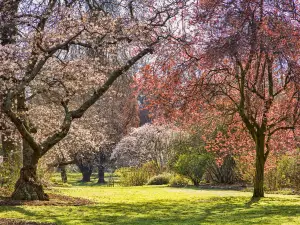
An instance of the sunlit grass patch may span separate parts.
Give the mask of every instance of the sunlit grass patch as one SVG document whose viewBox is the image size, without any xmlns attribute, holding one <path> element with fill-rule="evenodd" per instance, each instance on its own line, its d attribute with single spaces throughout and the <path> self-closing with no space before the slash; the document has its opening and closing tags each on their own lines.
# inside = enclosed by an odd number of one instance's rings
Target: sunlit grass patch
<svg viewBox="0 0 300 225">
<path fill-rule="evenodd" d="M 90 186 L 79 186 L 74 183 L 71 187 L 56 187 L 51 190 L 53 192 L 75 197 L 81 197 L 93 200 L 96 204 L 85 206 L 70 206 L 66 207 L 56 206 L 22 206 L 12 207 L 0 206 L 0 218 L 20 218 L 28 220 L 33 220 L 53 222 L 60 224 L 70 224 L 74 225 L 83 224 L 87 225 L 102 224 L 152 224 L 229 224 L 300 224 L 300 197 L 295 195 L 279 195 L 271 194 L 257 202 L 251 204 L 247 204 L 251 197 L 251 193 L 231 190 L 203 190 L 195 188 L 174 188 L 163 186 L 123 187 L 118 186 L 112 187 L 92 185 Z"/>
</svg>

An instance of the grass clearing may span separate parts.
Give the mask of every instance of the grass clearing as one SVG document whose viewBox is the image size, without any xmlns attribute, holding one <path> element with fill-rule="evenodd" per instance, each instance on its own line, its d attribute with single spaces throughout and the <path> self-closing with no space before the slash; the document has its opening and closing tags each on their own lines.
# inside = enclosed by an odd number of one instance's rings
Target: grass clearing
<svg viewBox="0 0 300 225">
<path fill-rule="evenodd" d="M 265 198 L 258 202 L 251 205 L 247 204 L 252 196 L 250 192 L 233 191 L 223 190 L 203 190 L 192 188 L 172 188 L 165 186 L 123 187 L 117 186 L 113 187 L 97 186 L 93 182 L 86 186 L 78 185 L 73 179 L 71 187 L 54 187 L 51 192 L 77 197 L 87 198 L 95 202 L 95 205 L 83 206 L 70 206 L 66 207 L 58 206 L 0 206 L 0 218 L 17 218 L 29 220 L 36 220 L 40 222 L 54 222 L 58 224 L 66 224 L 75 225 L 82 224 L 86 225 L 103 224 L 126 224 L 130 225 L 141 224 L 143 225 L 148 224 L 216 224 L 284 224 L 288 225 L 296 224 L 300 224 L 300 196 L 270 194 Z"/>
</svg>

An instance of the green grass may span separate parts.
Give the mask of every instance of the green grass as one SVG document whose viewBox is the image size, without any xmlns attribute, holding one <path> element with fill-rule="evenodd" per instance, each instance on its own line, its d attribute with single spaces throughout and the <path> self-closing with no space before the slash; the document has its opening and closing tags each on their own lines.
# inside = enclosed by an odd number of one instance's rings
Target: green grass
<svg viewBox="0 0 300 225">
<path fill-rule="evenodd" d="M 230 225 L 239 224 L 284 224 L 289 225 L 296 224 L 300 224 L 300 197 L 298 196 L 269 194 L 257 203 L 251 205 L 247 204 L 251 196 L 251 192 L 245 192 L 221 190 L 201 190 L 193 188 L 173 188 L 161 186 L 125 187 L 115 186 L 117 187 L 96 186 L 93 181 L 90 185 L 82 186 L 75 182 L 78 176 L 70 177 L 71 187 L 56 187 L 52 191 L 76 197 L 83 197 L 95 201 L 95 205 L 66 207 L 56 206 L 29 206 L 7 207 L 0 206 L 0 218 L 20 218 L 28 220 L 32 220 L 54 222 L 58 224 L 70 224 L 74 225 L 83 224 L 87 225 L 102 224 L 148 225 L 157 224 L 226 224 Z"/>
</svg>

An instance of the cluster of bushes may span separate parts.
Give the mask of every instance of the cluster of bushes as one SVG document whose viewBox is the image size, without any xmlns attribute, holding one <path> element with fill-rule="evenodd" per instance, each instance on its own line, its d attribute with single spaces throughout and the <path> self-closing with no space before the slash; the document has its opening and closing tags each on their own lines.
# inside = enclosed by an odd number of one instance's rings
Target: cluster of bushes
<svg viewBox="0 0 300 225">
<path fill-rule="evenodd" d="M 190 180 L 183 176 L 178 174 L 164 173 L 156 175 L 153 176 L 149 178 L 148 173 L 143 170 L 143 167 L 138 167 L 136 168 L 122 168 L 118 169 L 115 173 L 115 175 L 119 177 L 120 185 L 125 186 L 132 186 L 153 185 L 168 185 L 172 187 L 181 187 L 186 186 L 189 184 Z"/>
<path fill-rule="evenodd" d="M 201 183 L 208 183 L 231 184 L 238 183 L 242 185 L 248 184 L 252 184 L 255 171 L 255 167 L 252 162 L 248 162 L 239 155 L 223 155 L 222 163 L 217 163 L 217 155 L 206 151 L 205 144 L 199 138 L 200 135 L 191 135 L 188 139 L 175 142 L 169 151 L 168 162 L 163 171 L 158 169 L 154 162 L 149 162 L 138 168 L 128 168 L 119 170 L 121 184 L 125 186 L 148 185 L 167 185 L 176 187 L 185 186 L 189 184 L 198 185 Z M 300 191 L 300 149 L 297 154 L 287 156 L 281 155 L 272 157 L 277 157 L 277 161 L 272 164 L 272 169 L 268 168 L 265 171 L 265 189 L 269 191 L 276 191 L 287 188 L 299 193 Z"/>
<path fill-rule="evenodd" d="M 186 186 L 190 183 L 198 185 L 202 182 L 207 182 L 207 178 L 215 183 L 224 183 L 231 184 L 237 181 L 237 170 L 235 162 L 232 157 L 226 157 L 222 165 L 221 166 L 217 166 L 212 156 L 208 154 L 181 154 L 172 166 L 171 174 L 166 172 L 162 173 L 155 169 L 151 162 L 140 167 L 128 168 L 121 168 L 116 171 L 116 175 L 120 177 L 120 184 L 124 186 L 158 185 L 168 185 L 174 187 L 179 187 Z M 275 191 L 292 187 L 295 192 L 300 192 L 300 162 L 298 158 L 293 158 L 286 156 L 280 159 L 272 169 L 265 173 L 265 188 L 269 191 Z"/>
<path fill-rule="evenodd" d="M 202 178 L 210 161 L 211 161 L 211 157 L 207 154 L 196 155 L 192 155 L 184 154 L 185 155 L 180 155 L 174 166 L 170 172 L 172 173 L 165 172 L 161 173 L 161 172 L 156 166 L 154 162 L 150 162 L 146 163 L 140 167 L 134 167 L 120 168 L 115 171 L 115 176 L 119 176 L 119 181 L 122 186 L 130 186 L 153 185 L 167 185 L 175 187 L 186 186 L 191 182 L 195 185 L 199 185 Z"/>
<path fill-rule="evenodd" d="M 165 173 L 155 176 L 151 177 L 148 181 L 147 185 L 167 185 L 167 184 L 172 187 L 183 187 L 187 186 L 190 182 L 189 179 L 188 179 L 183 176 L 178 174 Z"/>
</svg>

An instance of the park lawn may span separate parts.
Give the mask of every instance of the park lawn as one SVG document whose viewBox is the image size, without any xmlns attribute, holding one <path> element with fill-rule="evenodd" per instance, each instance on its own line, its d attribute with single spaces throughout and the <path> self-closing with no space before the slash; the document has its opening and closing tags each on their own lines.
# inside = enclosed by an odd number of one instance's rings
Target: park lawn
<svg viewBox="0 0 300 225">
<path fill-rule="evenodd" d="M 28 220 L 35 220 L 41 222 L 54 222 L 58 224 L 69 224 L 76 225 L 83 224 L 87 225 L 102 224 L 126 224 L 130 225 L 161 224 L 231 224 L 284 224 L 289 225 L 296 224 L 300 224 L 300 196 L 284 195 L 267 195 L 267 197 L 251 205 L 246 203 L 250 201 L 251 193 L 247 192 L 223 190 L 202 190 L 195 188 L 173 188 L 162 186 L 124 187 L 117 186 L 113 187 L 99 186 L 92 184 L 85 186 L 76 184 L 71 182 L 73 186 L 67 187 L 56 187 L 50 191 L 76 197 L 81 197 L 89 199 L 95 202 L 95 204 L 86 206 L 4 206 L 0 206 L 0 218 L 18 218 Z"/>
</svg>

